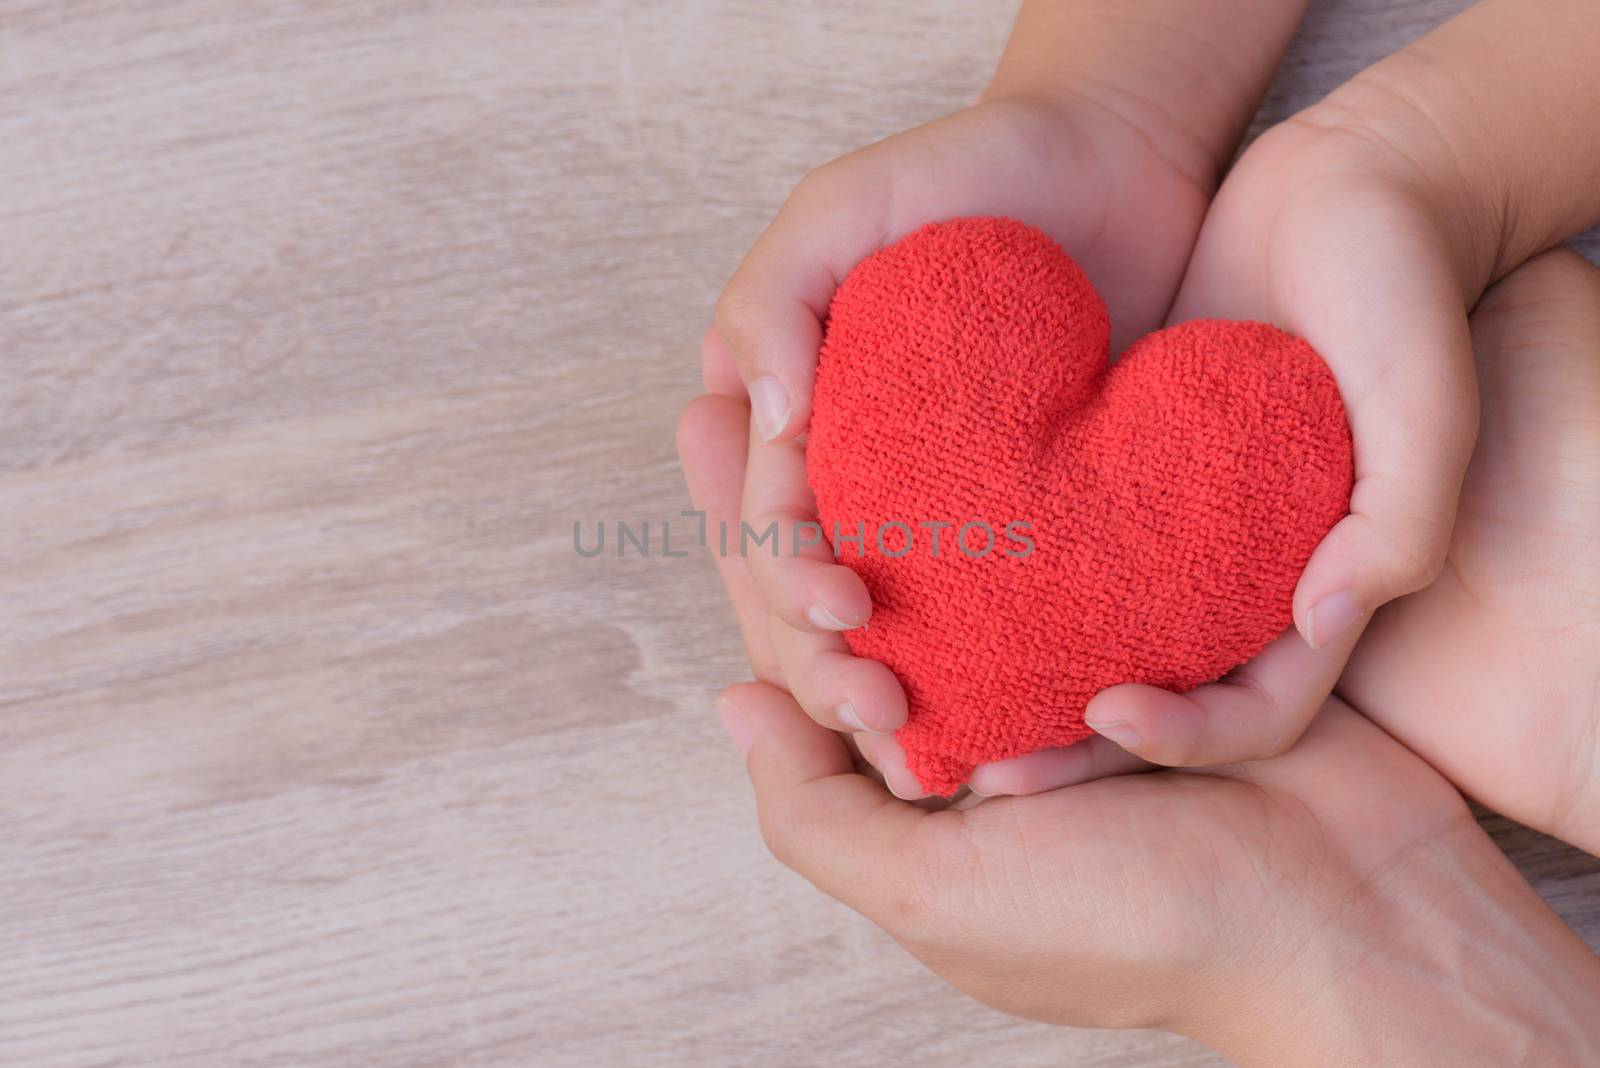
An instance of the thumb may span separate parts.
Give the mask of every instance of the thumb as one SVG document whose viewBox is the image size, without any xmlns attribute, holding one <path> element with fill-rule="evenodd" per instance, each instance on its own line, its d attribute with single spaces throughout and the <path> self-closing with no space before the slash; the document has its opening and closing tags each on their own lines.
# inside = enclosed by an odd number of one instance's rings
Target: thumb
<svg viewBox="0 0 1600 1068">
<path fill-rule="evenodd" d="M 1429 585 L 1442 569 L 1455 519 L 1461 486 L 1477 432 L 1478 405 L 1471 344 L 1465 311 L 1447 279 L 1414 277 L 1399 307 L 1375 299 L 1355 304 L 1378 316 L 1379 324 L 1349 322 L 1322 343 L 1307 334 L 1315 347 L 1330 356 L 1346 400 L 1354 445 L 1355 477 L 1349 515 L 1336 524 L 1315 550 L 1298 584 L 1294 600 L 1295 627 L 1313 648 L 1324 648 L 1354 633 L 1383 604 Z"/>
<path fill-rule="evenodd" d="M 1313 649 L 1323 649 L 1344 639 L 1387 602 L 1427 587 L 1440 573 L 1448 546 L 1453 513 L 1446 504 L 1434 511 L 1418 511 L 1415 500 L 1397 501 L 1398 489 L 1372 489 L 1370 484 L 1362 505 L 1352 496 L 1352 513 L 1338 523 L 1314 552 L 1295 594 L 1294 615 L 1297 630 Z M 1364 482 L 1357 480 L 1358 494 Z"/>
<path fill-rule="evenodd" d="M 754 788 L 762 837 L 775 857 L 824 892 L 867 916 L 895 935 L 905 916 L 907 900 L 921 900 L 930 881 L 918 853 L 926 843 L 923 832 L 929 825 L 929 813 L 897 799 L 879 784 L 858 773 L 842 737 L 814 722 L 787 693 L 762 683 L 731 686 L 718 701 L 718 713 L 732 738 L 746 754 L 747 769 Z"/>
<path fill-rule="evenodd" d="M 754 425 L 763 441 L 787 441 L 797 436 L 808 423 L 823 322 L 838 281 L 883 241 L 881 174 L 871 166 L 846 158 L 812 172 L 802 180 L 741 263 L 716 302 L 713 330 L 748 392 Z M 716 353 L 708 353 L 708 364 L 721 365 Z"/>
</svg>

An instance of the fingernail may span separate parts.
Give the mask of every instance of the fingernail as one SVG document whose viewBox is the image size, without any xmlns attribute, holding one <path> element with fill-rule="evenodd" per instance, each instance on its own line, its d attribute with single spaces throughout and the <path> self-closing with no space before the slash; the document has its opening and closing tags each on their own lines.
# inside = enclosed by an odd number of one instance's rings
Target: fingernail
<svg viewBox="0 0 1600 1068">
<path fill-rule="evenodd" d="M 1132 725 L 1122 721 L 1094 722 L 1086 719 L 1084 723 L 1098 734 L 1110 740 L 1122 748 L 1129 749 L 1138 745 L 1140 741 L 1140 736 L 1138 732 Z"/>
<path fill-rule="evenodd" d="M 851 703 L 847 701 L 839 704 L 835 710 L 837 719 L 850 730 L 856 732 L 883 733 L 874 731 L 865 725 Z"/>
<path fill-rule="evenodd" d="M 807 612 L 807 618 L 813 625 L 825 630 L 842 631 L 853 629 L 857 624 L 846 623 L 838 617 L 821 601 L 817 601 L 810 606 Z"/>
<path fill-rule="evenodd" d="M 1352 594 L 1347 591 L 1339 591 L 1324 598 L 1311 608 L 1309 616 L 1309 644 L 1315 649 L 1320 649 L 1339 639 L 1363 618 L 1364 614 Z"/>
<path fill-rule="evenodd" d="M 757 379 L 749 384 L 748 389 L 753 415 L 759 432 L 763 440 L 770 441 L 783 431 L 789 420 L 792 411 L 787 390 L 775 376 L 768 375 Z"/>
<path fill-rule="evenodd" d="M 718 716 L 730 740 L 742 755 L 748 755 L 751 743 L 751 733 L 748 723 L 742 713 L 725 698 L 717 700 L 716 707 Z"/>
<path fill-rule="evenodd" d="M 886 769 L 880 768 L 886 788 L 897 798 L 904 801 L 917 801 L 930 796 L 917 779 L 908 769 L 902 765 Z"/>
<path fill-rule="evenodd" d="M 885 773 L 884 780 L 884 784 L 891 794 L 902 801 L 910 801 L 919 800 L 922 795 L 912 790 L 908 789 L 906 793 L 897 790 L 894 784 L 894 776 Z"/>
</svg>

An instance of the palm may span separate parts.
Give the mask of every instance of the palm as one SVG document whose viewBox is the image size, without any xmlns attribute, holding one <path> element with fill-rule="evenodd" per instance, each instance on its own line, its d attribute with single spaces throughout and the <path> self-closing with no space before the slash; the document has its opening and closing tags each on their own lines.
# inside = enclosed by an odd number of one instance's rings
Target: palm
<svg viewBox="0 0 1600 1068">
<path fill-rule="evenodd" d="M 1207 207 L 1209 177 L 1197 163 L 1192 172 L 1175 162 L 1181 153 L 1164 154 L 1155 148 L 1158 139 L 1120 115 L 1083 97 L 1066 100 L 1006 99 L 982 104 L 881 142 L 832 165 L 843 170 L 859 165 L 877 170 L 880 181 L 855 187 L 875 190 L 847 212 L 874 217 L 857 220 L 882 243 L 926 223 L 961 215 L 1000 214 L 1022 219 L 1052 235 L 1081 263 L 1113 309 L 1114 346 L 1119 348 L 1158 326 L 1176 291 Z"/>
<path fill-rule="evenodd" d="M 1270 321 L 1310 341 L 1329 364 L 1344 396 L 1357 451 L 1357 479 L 1350 508 L 1356 517 L 1388 515 L 1390 531 L 1367 546 L 1376 554 L 1407 555 L 1394 536 L 1416 542 L 1447 527 L 1454 497 L 1411 495 L 1407 473 L 1424 459 L 1440 465 L 1455 441 L 1470 441 L 1470 414 L 1475 408 L 1461 287 L 1442 226 L 1425 198 L 1391 176 L 1398 164 L 1380 149 L 1295 124 L 1283 124 L 1257 140 L 1228 178 L 1213 206 L 1172 314 L 1176 320 L 1209 317 Z"/>
<path fill-rule="evenodd" d="M 1451 829 L 1475 830 L 1462 800 L 1443 779 L 1347 708 L 1334 703 L 1293 751 L 1278 758 L 1199 773 L 1180 771 L 1108 778 L 1039 795 L 990 799 L 974 808 L 929 816 L 924 844 L 942 866 L 917 882 L 922 899 L 885 923 L 911 951 L 948 979 L 981 998 L 998 987 L 1008 993 L 1005 1011 L 1063 1023 L 1097 1026 L 1171 1026 L 1171 1021 L 1117 1017 L 1114 1008 L 1149 1004 L 1151 984 L 1197 981 L 1245 997 L 1265 993 L 1272 976 L 1253 974 L 1240 960 L 1278 961 L 1329 922 L 1359 924 L 1374 872 L 1395 873 L 1428 849 L 1455 849 Z M 1063 1015 L 1061 984 L 1077 989 L 1076 976 L 1094 985 Z M 952 937 L 951 915 L 965 917 Z M 916 917 L 928 919 L 925 937 Z"/>
<path fill-rule="evenodd" d="M 1210 209 L 1171 317 L 1179 321 L 1205 317 L 1269 321 L 1311 342 L 1337 378 L 1354 441 L 1355 477 L 1348 515 L 1335 524 L 1306 562 L 1293 599 L 1295 627 L 1225 678 L 1181 696 L 1138 684 L 1114 687 L 1095 698 L 1089 714 L 1141 757 L 1167 765 L 1200 766 L 1282 751 L 1304 728 L 1334 687 L 1359 636 L 1361 623 L 1374 608 L 1427 584 L 1441 563 L 1457 508 L 1459 479 L 1470 452 L 1477 402 L 1460 274 L 1439 211 L 1407 181 L 1396 153 L 1356 136 L 1292 121 L 1276 127 L 1256 142 L 1229 175 Z"/>
<path fill-rule="evenodd" d="M 793 380 L 809 382 L 826 308 L 838 279 L 876 249 L 931 222 L 963 216 L 1002 215 L 1024 220 L 1051 235 L 1080 263 L 1108 303 L 1117 349 L 1160 325 L 1180 282 L 1207 206 L 1208 156 L 1184 135 L 1143 129 L 1122 112 L 1080 96 L 1011 97 L 990 101 L 867 147 L 821 168 L 803 181 L 739 269 L 719 303 L 717 323 L 703 348 L 706 380 L 713 393 L 743 394 L 735 353 L 763 350 L 788 356 Z M 865 619 L 870 611 L 864 584 L 842 567 L 816 569 L 832 555 L 817 545 L 806 560 L 749 558 L 749 578 L 723 566 L 757 677 L 786 686 L 819 722 L 842 729 L 892 729 L 905 719 L 901 686 L 883 666 L 848 662 L 844 638 L 807 614 L 816 603 L 827 603 L 837 618 Z M 741 516 L 759 530 L 773 517 L 813 519 L 815 508 L 805 477 L 803 443 L 791 436 L 808 419 L 810 384 L 786 391 L 795 406 L 783 416 L 781 434 L 762 429 L 762 406 L 753 409 L 761 438 L 750 441 Z M 894 742 L 885 740 L 867 754 L 908 793 L 917 789 Z M 841 705 L 855 710 L 857 723 L 836 715 Z"/>
<path fill-rule="evenodd" d="M 1600 363 L 1581 335 L 1569 342 L 1537 336 L 1550 329 L 1547 321 L 1535 320 L 1505 328 L 1484 323 L 1479 335 L 1496 347 L 1486 354 L 1484 441 L 1463 488 L 1462 507 L 1445 574 L 1423 604 L 1449 597 L 1469 602 L 1473 611 L 1458 617 L 1458 626 L 1474 615 L 1505 627 L 1527 650 L 1584 639 L 1592 652 L 1600 620 L 1600 441 Z M 1569 666 L 1590 675 L 1597 665 L 1578 661 Z"/>
<path fill-rule="evenodd" d="M 1396 603 L 1378 617 L 1341 683 L 1342 692 L 1469 792 L 1500 811 L 1594 851 L 1600 848 L 1600 827 L 1581 815 L 1597 766 L 1596 736 L 1600 731 L 1600 358 L 1600 282 L 1569 253 L 1540 260 L 1492 292 L 1474 317 L 1484 411 L 1479 445 L 1463 488 L 1462 505 L 1444 573 L 1431 588 Z"/>
</svg>

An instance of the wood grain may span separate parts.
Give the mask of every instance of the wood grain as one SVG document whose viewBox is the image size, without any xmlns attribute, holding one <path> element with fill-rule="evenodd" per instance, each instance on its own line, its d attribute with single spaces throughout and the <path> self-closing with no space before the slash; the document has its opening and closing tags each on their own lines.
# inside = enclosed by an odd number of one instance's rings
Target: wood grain
<svg viewBox="0 0 1600 1068">
<path fill-rule="evenodd" d="M 915 1050 L 922 1066 L 1217 1064 L 1202 1048 L 1165 1035 L 1062 1031 L 1000 1017 L 943 988 L 873 928 L 775 865 L 756 837 L 744 776 L 708 714 L 714 691 L 745 674 L 736 634 L 707 559 L 578 558 L 572 521 L 664 519 L 686 505 L 671 443 L 675 413 L 698 389 L 693 348 L 720 283 L 794 181 L 818 161 L 961 105 L 981 87 L 1010 22 L 1010 3 L 533 3 L 0 0 L 0 434 L 0 1063 L 55 1068 L 121 1065 L 240 1066 L 884 1064 Z M 1463 5 L 1453 0 L 1345 0 L 1316 6 L 1262 115 L 1279 118 Z M 1593 860 L 1500 822 L 1495 833 L 1561 913 L 1600 941 L 1600 870 Z"/>
</svg>

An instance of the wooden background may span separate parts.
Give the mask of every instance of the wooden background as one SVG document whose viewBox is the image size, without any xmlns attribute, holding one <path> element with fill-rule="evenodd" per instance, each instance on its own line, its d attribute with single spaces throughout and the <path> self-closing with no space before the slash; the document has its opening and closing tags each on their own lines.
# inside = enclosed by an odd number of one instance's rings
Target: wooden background
<svg viewBox="0 0 1600 1068">
<path fill-rule="evenodd" d="M 980 89 L 1009 25 L 1011 3 L 463 2 L 0 0 L 0 1016 L 0 1065 L 578 1066 L 1215 1064 L 1210 1053 L 1166 1035 L 1060 1031 L 998 1016 L 943 988 L 870 926 L 775 865 L 760 845 L 741 768 L 710 715 L 714 692 L 745 674 L 735 632 L 708 559 L 578 559 L 572 521 L 664 519 L 686 505 L 671 441 L 676 412 L 698 389 L 694 348 L 720 284 L 795 179 L 830 156 L 957 107 Z M 1316 6 L 1265 110 L 1279 118 L 1461 6 L 1456 0 L 1341 0 Z M 1600 865 L 1503 824 L 1503 842 L 1564 915 L 1600 942 Z"/>
</svg>

